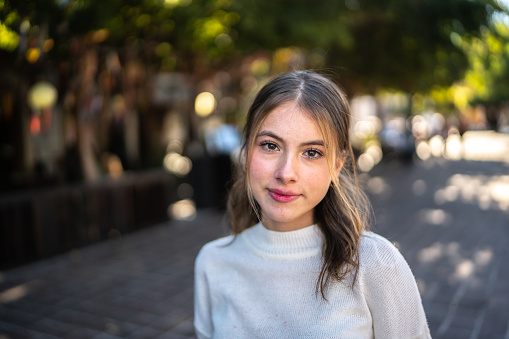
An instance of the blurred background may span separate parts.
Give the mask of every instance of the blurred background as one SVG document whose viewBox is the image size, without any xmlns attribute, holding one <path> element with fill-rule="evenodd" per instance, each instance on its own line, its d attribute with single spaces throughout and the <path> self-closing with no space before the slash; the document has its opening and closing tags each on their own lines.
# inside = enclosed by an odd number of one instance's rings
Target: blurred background
<svg viewBox="0 0 509 339">
<path fill-rule="evenodd" d="M 398 244 L 416 274 L 434 337 L 455 338 L 509 338 L 509 299 L 494 299 L 508 289 L 509 273 L 501 264 L 509 238 L 509 2 L 505 0 L 321 0 L 312 2 L 304 0 L 251 1 L 247 0 L 42 0 L 0 1 L 0 337 L 192 337 L 192 265 L 198 249 L 205 242 L 224 233 L 224 209 L 233 156 L 238 149 L 246 113 L 254 94 L 271 77 L 289 70 L 314 69 L 334 79 L 349 95 L 352 112 L 352 133 L 361 183 L 372 199 L 377 218 L 374 229 Z M 116 307 L 115 312 L 100 313 L 106 301 Z M 479 296 L 478 286 L 485 287 L 477 301 L 466 298 L 471 294 Z M 155 279 L 161 282 L 156 287 L 144 284 Z M 114 318 L 123 309 L 131 312 Z M 126 286 L 128 280 L 139 285 Z"/>
</svg>

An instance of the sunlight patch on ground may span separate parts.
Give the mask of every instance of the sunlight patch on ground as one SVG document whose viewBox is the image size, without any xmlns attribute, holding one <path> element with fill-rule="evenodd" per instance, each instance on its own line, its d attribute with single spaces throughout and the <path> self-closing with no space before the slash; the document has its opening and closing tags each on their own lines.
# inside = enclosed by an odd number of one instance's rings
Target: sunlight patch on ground
<svg viewBox="0 0 509 339">
<path fill-rule="evenodd" d="M 424 195 L 427 189 L 427 186 L 424 180 L 420 179 L 417 179 L 412 185 L 412 191 L 416 196 L 420 196 Z"/>
<path fill-rule="evenodd" d="M 471 260 L 465 259 L 458 265 L 457 265 L 455 273 L 455 277 L 461 280 L 465 279 L 471 276 L 474 271 L 475 267 L 474 263 Z"/>
<path fill-rule="evenodd" d="M 452 216 L 448 213 L 441 209 L 421 209 L 423 210 L 419 211 L 419 215 L 420 219 L 425 221 L 426 223 L 439 226 L 439 225 L 444 226 L 448 226 L 453 220 Z"/>
<path fill-rule="evenodd" d="M 482 274 L 487 266 L 493 263 L 495 256 L 493 249 L 488 247 L 479 249 L 472 253 L 468 254 L 461 249 L 460 245 L 456 242 L 443 243 L 439 242 L 435 242 L 430 246 L 419 251 L 417 257 L 418 261 L 424 264 L 432 265 L 439 262 L 446 262 L 453 266 L 448 277 L 449 282 L 456 282 L 465 280 L 473 277 L 477 274 Z"/>
<path fill-rule="evenodd" d="M 6 290 L 0 292 L 0 305 L 10 303 L 23 298 L 29 294 L 40 285 L 40 281 L 35 280 L 29 282 L 12 287 Z"/>
<path fill-rule="evenodd" d="M 484 266 L 488 265 L 493 259 L 494 254 L 492 249 L 490 248 L 485 248 L 487 249 L 482 249 L 477 251 L 474 256 L 474 260 L 477 265 Z"/>
</svg>

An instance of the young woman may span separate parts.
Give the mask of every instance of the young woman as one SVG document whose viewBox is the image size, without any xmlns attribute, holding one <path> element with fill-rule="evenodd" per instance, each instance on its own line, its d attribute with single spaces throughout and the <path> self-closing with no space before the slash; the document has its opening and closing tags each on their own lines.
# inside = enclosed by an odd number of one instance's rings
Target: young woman
<svg viewBox="0 0 509 339">
<path fill-rule="evenodd" d="M 195 330 L 199 338 L 431 338 L 415 280 L 404 258 L 389 241 L 367 230 L 370 205 L 357 186 L 352 149 L 349 137 L 350 116 L 347 99 L 334 83 L 319 74 L 304 72 L 292 72 L 277 77 L 261 89 L 248 112 L 238 175 L 230 193 L 228 210 L 233 236 L 215 240 L 204 246 L 197 257 L 195 269 Z"/>
</svg>

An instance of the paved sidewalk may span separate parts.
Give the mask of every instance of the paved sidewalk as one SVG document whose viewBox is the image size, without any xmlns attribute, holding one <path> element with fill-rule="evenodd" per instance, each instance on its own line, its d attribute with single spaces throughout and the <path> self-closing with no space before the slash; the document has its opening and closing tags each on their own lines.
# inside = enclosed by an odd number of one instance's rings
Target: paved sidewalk
<svg viewBox="0 0 509 339">
<path fill-rule="evenodd" d="M 432 159 L 417 165 L 403 166 L 393 162 L 375 168 L 366 179 L 367 189 L 371 194 L 376 217 L 375 231 L 385 236 L 398 245 L 416 276 L 433 338 L 461 339 L 492 338 L 509 339 L 509 265 L 504 264 L 509 257 L 509 164 L 492 162 L 447 161 L 443 159 Z"/>
<path fill-rule="evenodd" d="M 196 220 L 192 222 L 174 221 L 159 225 L 50 259 L 45 260 L 0 274 L 0 338 L 105 338 L 194 338 L 192 323 L 193 307 L 193 272 L 194 258 L 204 243 L 221 235 L 225 230 L 222 213 L 204 210 L 199 212 Z"/>
<path fill-rule="evenodd" d="M 374 230 L 397 244 L 408 261 L 418 281 L 433 338 L 509 338 L 509 266 L 504 262 L 509 256 L 509 168 L 507 164 L 483 162 L 453 162 L 435 159 L 407 166 L 394 162 L 382 163 L 361 179 L 371 197 L 376 215 Z M 211 210 L 200 210 L 194 222 L 172 221 L 56 257 L 0 273 L 0 339 L 29 338 L 194 338 L 192 325 L 193 303 L 193 263 L 198 250 L 205 242 L 227 233 L 223 213 Z"/>
</svg>

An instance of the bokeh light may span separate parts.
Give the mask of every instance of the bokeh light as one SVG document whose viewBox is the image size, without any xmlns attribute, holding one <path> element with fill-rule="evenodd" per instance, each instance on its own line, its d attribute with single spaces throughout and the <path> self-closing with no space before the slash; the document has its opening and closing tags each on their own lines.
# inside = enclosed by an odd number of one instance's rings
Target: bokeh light
<svg viewBox="0 0 509 339">
<path fill-rule="evenodd" d="M 33 115 L 30 120 L 30 124 L 29 129 L 30 127 L 30 133 L 33 135 L 37 135 L 40 133 L 41 129 L 41 124 L 40 117 L 37 115 Z"/>
<path fill-rule="evenodd" d="M 431 150 L 429 145 L 428 142 L 424 141 L 419 141 L 417 144 L 416 149 L 416 153 L 419 158 L 423 160 L 428 160 L 431 156 Z"/>
<path fill-rule="evenodd" d="M 467 160 L 490 161 L 500 161 L 509 162 L 509 135 L 496 133 L 493 131 L 468 131 L 463 136 L 464 158 Z"/>
<path fill-rule="evenodd" d="M 169 217 L 179 220 L 191 221 L 196 218 L 196 205 L 192 200 L 188 199 L 184 199 L 176 202 L 168 207 L 168 213 Z"/>
<path fill-rule="evenodd" d="M 382 148 L 380 147 L 379 143 L 374 141 L 369 141 L 366 146 L 367 148 L 365 153 L 369 154 L 373 160 L 375 165 L 379 163 L 382 160 L 383 156 Z"/>
<path fill-rule="evenodd" d="M 39 48 L 29 48 L 26 52 L 25 56 L 27 61 L 30 63 L 34 63 L 38 61 L 41 53 Z"/>
<path fill-rule="evenodd" d="M 213 94 L 209 92 L 203 92 L 199 94 L 198 95 L 195 100 L 195 111 L 198 116 L 205 117 L 209 115 L 213 112 L 216 107 L 216 100 Z"/>
<path fill-rule="evenodd" d="M 440 157 L 443 155 L 444 151 L 444 139 L 443 137 L 439 135 L 435 135 L 430 139 L 429 144 L 430 149 L 431 153 L 434 157 Z"/>
<path fill-rule="evenodd" d="M 358 159 L 358 166 L 361 171 L 366 172 L 370 171 L 375 165 L 375 161 L 370 153 L 364 153 L 360 155 Z"/>
<path fill-rule="evenodd" d="M 29 91 L 28 96 L 28 100 L 31 107 L 35 110 L 39 110 L 47 108 L 53 106 L 57 99 L 58 94 L 56 88 L 51 84 L 47 82 L 37 82 Z"/>
<path fill-rule="evenodd" d="M 111 177 L 116 178 L 121 177 L 124 171 L 122 163 L 120 159 L 117 155 L 108 153 L 107 153 L 102 156 L 103 165 L 106 171 Z"/>
<path fill-rule="evenodd" d="M 166 155 L 163 161 L 164 167 L 169 171 L 175 175 L 181 177 L 185 176 L 191 171 L 192 167 L 192 161 L 188 158 L 181 155 L 173 152 Z"/>
<path fill-rule="evenodd" d="M 451 134 L 447 139 L 445 145 L 445 150 L 444 155 L 447 159 L 454 160 L 459 160 L 462 158 L 463 152 L 463 147 L 461 137 L 459 134 Z"/>
</svg>

